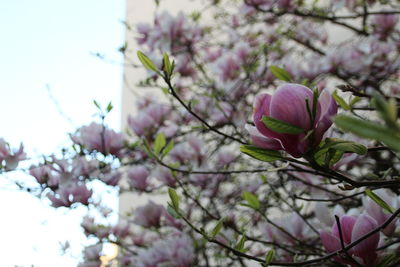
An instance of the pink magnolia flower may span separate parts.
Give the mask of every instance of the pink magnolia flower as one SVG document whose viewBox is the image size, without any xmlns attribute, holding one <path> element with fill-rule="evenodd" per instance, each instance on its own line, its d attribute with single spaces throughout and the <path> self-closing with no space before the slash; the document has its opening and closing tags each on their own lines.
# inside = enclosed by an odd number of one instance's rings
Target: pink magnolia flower
<svg viewBox="0 0 400 267">
<path fill-rule="evenodd" d="M 170 235 L 164 240 L 155 241 L 151 248 L 139 250 L 137 258 L 137 266 L 142 267 L 159 266 L 186 267 L 193 266 L 194 255 L 194 251 L 191 239 L 186 235 L 182 233 L 178 232 Z"/>
<path fill-rule="evenodd" d="M 267 239 L 271 241 L 275 241 L 288 244 L 295 244 L 293 237 L 301 240 L 305 240 L 310 237 L 310 231 L 309 227 L 305 224 L 304 220 L 296 213 L 293 212 L 287 215 L 273 220 L 275 224 L 273 225 L 268 223 L 264 223 L 260 224 L 260 229 Z M 280 229 L 275 226 L 275 225 L 282 227 Z"/>
<path fill-rule="evenodd" d="M 380 15 L 375 15 L 373 18 L 372 24 L 374 28 L 374 31 L 378 36 L 383 38 L 387 36 L 393 31 L 396 29 L 396 24 L 398 23 L 399 17 L 398 15 L 394 14 L 378 14 Z"/>
<path fill-rule="evenodd" d="M 148 183 L 147 179 L 149 175 L 149 171 L 143 166 L 135 166 L 131 168 L 130 168 L 128 172 L 128 181 L 131 186 L 136 189 L 140 191 L 145 191 L 149 184 Z"/>
<path fill-rule="evenodd" d="M 117 186 L 122 177 L 122 174 L 118 171 L 111 171 L 110 173 L 104 174 L 101 178 L 102 181 L 106 184 L 112 186 Z"/>
<path fill-rule="evenodd" d="M 345 246 L 357 240 L 376 228 L 378 225 L 375 219 L 367 215 L 353 216 L 346 215 L 340 217 L 340 224 L 343 240 Z M 368 266 L 376 260 L 377 256 L 376 251 L 380 237 L 378 232 L 367 238 L 352 248 L 348 250 L 349 255 L 358 257 Z M 331 233 L 324 231 L 320 231 L 320 237 L 324 246 L 326 251 L 329 253 L 337 251 L 341 249 L 340 235 L 338 225 L 335 223 L 332 228 Z M 352 265 L 350 261 L 337 257 L 334 258 L 338 261 Z"/>
<path fill-rule="evenodd" d="M 153 201 L 149 201 L 145 206 L 141 206 L 137 208 L 136 207 L 134 222 L 137 224 L 142 226 L 146 228 L 153 227 L 159 227 L 160 225 L 161 217 L 164 213 L 164 209 L 165 210 L 163 206 L 155 203 Z"/>
<path fill-rule="evenodd" d="M 220 102 L 218 107 L 215 108 L 211 110 L 210 119 L 217 124 L 222 124 L 228 122 L 230 118 L 231 118 L 233 113 L 233 109 L 231 105 L 225 102 Z"/>
<path fill-rule="evenodd" d="M 61 188 L 58 192 L 58 194 L 57 195 L 49 193 L 48 192 L 47 196 L 52 203 L 51 204 L 52 206 L 56 208 L 61 207 L 69 207 L 73 204 L 72 203 L 69 198 L 70 194 L 70 192 L 69 188 Z"/>
<path fill-rule="evenodd" d="M 68 184 L 61 187 L 57 190 L 57 195 L 49 193 L 47 196 L 52 203 L 52 206 L 56 208 L 61 207 L 69 207 L 75 203 L 80 203 L 84 205 L 89 205 L 89 200 L 92 195 L 92 190 L 87 189 L 86 185 L 82 184 L 81 185 L 73 184 Z"/>
<path fill-rule="evenodd" d="M 364 208 L 369 215 L 376 220 L 378 224 L 383 224 L 392 215 L 389 213 L 384 211 L 382 207 L 381 207 L 368 197 L 364 197 L 362 200 Z M 399 206 L 399 202 L 395 194 L 390 191 L 386 189 L 379 189 L 374 191 L 375 195 L 376 194 L 382 199 L 391 207 L 396 210 Z M 397 217 L 385 228 L 381 231 L 387 236 L 391 236 L 394 232 L 396 228 Z"/>
<path fill-rule="evenodd" d="M 175 187 L 177 182 L 176 183 L 176 179 L 173 176 L 172 172 L 167 168 L 163 166 L 157 166 L 156 171 L 155 169 L 154 175 L 159 181 L 166 185 L 170 187 Z"/>
<path fill-rule="evenodd" d="M 228 165 L 234 161 L 237 156 L 233 151 L 226 149 L 220 149 L 217 155 L 216 165 L 221 167 L 227 165 Z"/>
<path fill-rule="evenodd" d="M 171 110 L 171 109 L 168 105 L 161 103 L 152 103 L 143 111 L 140 112 L 146 112 L 155 122 L 155 123 L 159 124 L 164 120 L 166 116 L 168 116 Z"/>
<path fill-rule="evenodd" d="M 6 142 L 3 138 L 0 138 L 0 162 L 5 159 L 8 155 L 9 153 L 8 146 Z"/>
<path fill-rule="evenodd" d="M 212 62 L 216 60 L 222 55 L 222 51 L 221 48 L 217 47 L 206 47 L 204 50 L 204 51 L 206 54 L 204 56 L 204 60 L 207 62 Z"/>
<path fill-rule="evenodd" d="M 79 262 L 78 267 L 90 267 L 101 266 L 102 262 L 100 258 L 100 257 L 102 254 L 103 247 L 102 244 L 95 244 L 97 245 L 92 245 L 85 248 L 83 252 L 83 262 L 80 263 Z"/>
<path fill-rule="evenodd" d="M 93 235 L 100 239 L 101 239 L 105 238 L 109 236 L 111 231 L 111 227 L 106 225 L 96 223 L 94 218 L 87 215 L 83 218 L 81 225 L 84 230 L 85 235 L 88 236 Z"/>
<path fill-rule="evenodd" d="M 31 166 L 29 170 L 30 175 L 32 175 L 36 179 L 38 183 L 43 184 L 47 183 L 51 175 L 51 168 L 47 165 L 41 165 L 37 166 Z"/>
<path fill-rule="evenodd" d="M 216 72 L 217 72 L 220 79 L 225 82 L 229 80 L 233 80 L 237 78 L 239 76 L 240 72 L 240 62 L 236 59 L 234 55 L 230 54 L 227 53 L 220 57 L 216 62 Z"/>
<path fill-rule="evenodd" d="M 164 209 L 163 216 L 163 224 L 164 224 L 168 226 L 173 227 L 180 230 L 181 229 L 183 228 L 183 224 L 181 220 L 177 219 L 176 219 L 170 215 L 166 209 Z"/>
<path fill-rule="evenodd" d="M 82 176 L 86 178 L 97 176 L 99 171 L 98 169 L 99 167 L 99 163 L 97 160 L 91 159 L 90 160 L 84 156 L 81 156 L 74 158 L 72 162 L 71 163 L 71 167 L 73 175 L 76 177 Z"/>
<path fill-rule="evenodd" d="M 81 127 L 77 135 L 70 137 L 74 142 L 83 146 L 87 149 L 91 151 L 95 150 L 102 153 L 107 154 L 109 153 L 117 156 L 124 145 L 123 135 L 121 133 L 117 133 L 113 130 L 109 129 L 102 125 L 98 123 L 92 122 L 90 125 Z"/>
<path fill-rule="evenodd" d="M 13 170 L 17 167 L 19 162 L 25 159 L 26 159 L 26 153 L 24 152 L 24 148 L 22 142 L 20 145 L 19 149 L 15 151 L 12 151 L 9 146 L 7 142 L 2 138 L 0 138 L 0 165 L 3 160 L 5 160 L 5 166 L 7 170 Z"/>
<path fill-rule="evenodd" d="M 180 130 L 178 126 L 174 123 L 173 122 L 169 122 L 169 123 L 161 127 L 160 126 L 159 132 L 162 132 L 166 138 L 168 138 L 172 137 Z"/>
<path fill-rule="evenodd" d="M 159 50 L 165 52 L 169 51 L 174 54 L 184 51 L 189 46 L 195 47 L 195 44 L 201 40 L 203 30 L 197 25 L 193 23 L 181 12 L 174 16 L 165 11 L 155 15 L 154 25 L 144 24 L 137 24 L 137 30 L 139 34 L 137 40 L 146 50 L 153 51 Z"/>
<path fill-rule="evenodd" d="M 183 163 L 189 161 L 194 161 L 201 162 L 204 158 L 205 154 L 204 153 L 204 142 L 197 137 L 193 135 L 191 135 L 187 137 L 187 142 L 180 143 L 174 146 L 174 147 L 169 154 L 174 160 L 178 161 Z"/>
<path fill-rule="evenodd" d="M 155 121 L 154 120 L 151 116 L 146 113 L 142 112 L 141 112 L 136 116 L 134 117 L 130 115 L 128 117 L 128 124 L 129 126 L 133 131 L 136 135 L 141 136 L 145 135 L 145 133 L 155 125 Z"/>
<path fill-rule="evenodd" d="M 71 192 L 72 198 L 72 202 L 76 203 L 80 203 L 84 205 L 88 205 L 89 204 L 89 200 L 92 195 L 93 191 L 88 189 L 85 184 L 80 184 L 82 185 L 76 185 L 72 186 Z"/>
<path fill-rule="evenodd" d="M 129 223 L 119 223 L 111 228 L 111 232 L 118 238 L 124 238 L 130 235 Z"/>
<path fill-rule="evenodd" d="M 318 99 L 314 121 L 310 117 L 307 107 L 306 100 L 308 101 L 311 110 L 313 103 L 313 92 L 308 88 L 304 86 L 296 84 L 284 84 L 277 89 L 274 95 L 264 94 L 258 95 L 255 100 L 253 118 L 256 127 L 247 127 L 251 136 L 253 143 L 257 146 L 268 149 L 277 150 L 284 150 L 294 157 L 301 157 L 309 150 L 320 143 L 324 134 L 332 124 L 331 117 L 336 114 L 337 110 L 336 103 L 327 91 L 323 90 Z M 305 133 L 295 134 L 290 134 L 278 133 L 266 127 L 262 121 L 262 116 L 268 116 L 299 127 L 303 129 Z M 313 130 L 312 138 L 305 138 L 307 132 Z"/>
</svg>

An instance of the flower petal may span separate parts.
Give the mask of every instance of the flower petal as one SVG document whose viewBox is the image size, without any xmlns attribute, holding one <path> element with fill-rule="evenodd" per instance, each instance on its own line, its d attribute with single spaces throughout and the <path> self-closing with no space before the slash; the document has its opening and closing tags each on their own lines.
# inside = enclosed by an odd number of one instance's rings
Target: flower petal
<svg viewBox="0 0 400 267">
<path fill-rule="evenodd" d="M 337 114 L 337 105 L 335 101 L 332 97 L 327 90 L 323 90 L 323 91 L 319 97 L 318 101 L 321 107 L 321 117 L 317 124 L 317 126 L 315 130 L 315 144 L 317 144 L 321 141 L 324 134 L 329 128 L 332 124 L 332 122 L 331 117 Z"/>
<path fill-rule="evenodd" d="M 271 117 L 275 118 L 300 127 L 307 131 L 312 129 L 314 127 L 311 124 L 310 116 L 307 110 L 306 100 L 307 98 L 311 109 L 312 109 L 313 99 L 313 95 L 312 91 L 308 88 L 304 86 L 296 84 L 284 84 L 278 88 L 270 101 L 270 111 Z M 317 118 L 319 117 L 320 111 L 320 105 L 318 102 L 318 107 Z"/>
<path fill-rule="evenodd" d="M 352 238 L 352 234 L 353 228 L 357 220 L 358 219 L 354 216 L 350 216 L 346 215 L 341 217 L 340 218 L 340 224 L 342 232 L 343 238 L 344 243 L 347 244 L 351 243 Z M 337 224 L 335 223 L 332 228 L 332 234 L 338 238 L 340 238 L 340 235 Z"/>
<path fill-rule="evenodd" d="M 261 121 L 263 116 L 270 116 L 270 104 L 272 96 L 268 94 L 260 94 L 256 96 L 254 103 L 254 110 L 253 119 L 256 127 L 261 134 L 267 137 L 272 138 L 280 138 L 282 135 L 271 130 L 266 127 L 262 121 Z"/>
<path fill-rule="evenodd" d="M 338 238 L 331 234 L 326 231 L 320 231 L 320 237 L 322 242 L 325 249 L 328 253 L 334 252 L 340 250 L 341 248 L 340 240 Z"/>
<path fill-rule="evenodd" d="M 267 149 L 276 150 L 282 150 L 283 148 L 281 144 L 278 140 L 271 138 L 266 137 L 261 134 L 256 127 L 249 125 L 244 126 L 249 133 L 253 144 L 256 146 Z"/>
<path fill-rule="evenodd" d="M 355 223 L 351 237 L 351 241 L 353 242 L 357 240 L 376 228 L 378 225 L 376 221 L 371 217 L 367 215 L 360 215 L 357 219 L 356 223 Z M 364 258 L 368 258 L 370 259 L 374 257 L 376 249 L 378 245 L 380 237 L 378 232 L 364 240 L 353 248 L 355 255 Z"/>
</svg>

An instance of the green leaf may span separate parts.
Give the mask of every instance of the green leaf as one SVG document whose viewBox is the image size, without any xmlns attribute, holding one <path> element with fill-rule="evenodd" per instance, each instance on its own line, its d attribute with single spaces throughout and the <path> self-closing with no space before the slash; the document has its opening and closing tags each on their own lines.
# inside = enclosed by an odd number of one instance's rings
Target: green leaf
<svg viewBox="0 0 400 267">
<path fill-rule="evenodd" d="M 332 96 L 339 105 L 345 110 L 350 110 L 351 108 L 342 97 L 337 94 L 337 90 L 335 90 L 332 95 Z"/>
<path fill-rule="evenodd" d="M 269 67 L 269 68 L 272 74 L 277 78 L 284 81 L 289 82 L 293 79 L 292 78 L 291 75 L 284 69 L 273 65 Z"/>
<path fill-rule="evenodd" d="M 95 100 L 93 100 L 93 104 L 99 109 L 101 109 L 100 104 Z"/>
<path fill-rule="evenodd" d="M 389 126 L 397 128 L 396 122 L 397 120 L 397 104 L 395 100 L 390 98 L 387 102 L 382 96 L 376 96 L 372 99 L 371 103 L 375 106 L 381 117 L 387 124 Z"/>
<path fill-rule="evenodd" d="M 385 267 L 389 265 L 389 263 L 391 263 L 395 258 L 396 260 L 396 254 L 394 253 L 390 253 L 386 255 L 379 263 L 378 267 Z"/>
<path fill-rule="evenodd" d="M 166 95 L 169 95 L 170 93 L 170 92 L 169 88 L 163 87 L 161 88 L 162 92 Z"/>
<path fill-rule="evenodd" d="M 395 212 L 396 211 L 381 198 L 369 189 L 366 189 L 365 192 L 368 197 L 369 197 L 377 204 L 385 210 L 391 214 Z"/>
<path fill-rule="evenodd" d="M 223 226 L 223 221 L 225 220 L 221 219 L 217 222 L 217 223 L 213 229 L 211 233 L 211 238 L 215 238 L 215 236 L 219 233 Z"/>
<path fill-rule="evenodd" d="M 154 152 L 157 156 L 161 151 L 163 147 L 164 148 L 166 144 L 166 140 L 164 135 L 162 132 L 158 134 L 155 140 L 153 147 Z"/>
<path fill-rule="evenodd" d="M 344 153 L 356 153 L 360 155 L 364 155 L 367 153 L 367 149 L 364 145 L 349 141 L 336 138 L 326 138 L 320 145 L 318 149 L 314 154 L 314 158 L 320 166 L 331 166 L 340 160 Z"/>
<path fill-rule="evenodd" d="M 200 18 L 201 17 L 201 13 L 197 11 L 193 11 L 190 15 L 190 16 L 193 20 L 194 21 L 198 21 Z"/>
<path fill-rule="evenodd" d="M 244 145 L 240 146 L 240 151 L 252 157 L 261 161 L 268 162 L 270 162 L 278 160 L 282 158 L 281 153 L 278 151 L 273 150 L 269 150 L 250 145 Z"/>
<path fill-rule="evenodd" d="M 162 159 L 164 157 L 173 149 L 174 145 L 174 141 L 172 139 L 164 148 L 162 151 L 162 157 L 161 155 Z"/>
<path fill-rule="evenodd" d="M 167 77 L 170 77 L 172 74 L 172 66 L 168 56 L 168 54 L 164 53 L 163 58 L 163 67 L 165 74 L 166 72 Z"/>
<path fill-rule="evenodd" d="M 260 203 L 257 196 L 254 194 L 250 192 L 244 192 L 242 193 L 242 197 L 246 202 L 247 200 L 248 205 L 254 209 L 256 209 L 256 210 L 260 208 Z"/>
<path fill-rule="evenodd" d="M 264 175 L 260 175 L 260 178 L 263 183 L 267 183 L 267 177 Z"/>
<path fill-rule="evenodd" d="M 351 108 L 352 107 L 357 103 L 362 100 L 362 98 L 357 96 L 355 96 L 351 99 L 350 104 Z"/>
<path fill-rule="evenodd" d="M 147 140 L 144 140 L 144 144 L 141 145 L 141 147 L 146 153 L 149 157 L 153 158 L 157 158 L 156 154 L 155 156 L 152 150 L 151 152 L 151 150 Z"/>
<path fill-rule="evenodd" d="M 350 141 L 344 140 L 337 138 L 329 138 L 325 139 L 326 144 L 325 144 L 324 148 L 328 147 L 329 148 L 349 153 L 356 153 L 360 155 L 364 155 L 366 154 L 368 150 L 367 149 L 364 145 Z"/>
<path fill-rule="evenodd" d="M 175 190 L 176 189 L 171 188 L 168 188 L 168 193 L 172 203 L 172 207 L 176 210 L 180 209 L 179 208 L 179 203 L 180 199 Z"/>
<path fill-rule="evenodd" d="M 110 112 L 113 108 L 113 106 L 111 102 L 110 101 L 106 108 L 107 112 Z"/>
<path fill-rule="evenodd" d="M 275 255 L 275 249 L 274 251 L 273 249 L 269 251 L 266 255 L 265 260 L 265 264 L 268 265 L 271 263 Z"/>
<path fill-rule="evenodd" d="M 128 146 L 128 148 L 134 150 L 132 149 L 136 149 L 140 144 L 140 141 L 135 141 L 137 142 L 130 143 Z"/>
<path fill-rule="evenodd" d="M 244 248 L 245 243 L 246 239 L 245 235 L 243 235 L 239 241 L 235 246 L 234 248 L 239 251 L 244 252 L 245 249 Z"/>
<path fill-rule="evenodd" d="M 176 219 L 182 218 L 181 217 L 177 212 L 171 205 L 172 204 L 168 203 L 167 211 L 170 215 Z"/>
<path fill-rule="evenodd" d="M 336 126 L 340 128 L 345 131 L 350 132 L 361 137 L 380 141 L 384 143 L 388 146 L 395 150 L 400 151 L 400 135 L 397 131 L 376 123 L 344 115 L 339 115 L 332 119 Z"/>
<path fill-rule="evenodd" d="M 385 178 L 389 177 L 389 175 L 391 175 L 393 171 L 393 168 L 391 167 L 389 168 L 385 171 L 384 172 L 382 176 L 382 179 L 387 179 Z"/>
<path fill-rule="evenodd" d="M 280 120 L 270 117 L 266 116 L 262 116 L 262 121 L 266 127 L 278 133 L 295 134 L 300 134 L 305 132 L 305 130 L 300 127 L 296 126 Z"/>
<path fill-rule="evenodd" d="M 317 163 L 321 166 L 332 166 L 339 161 L 342 157 L 344 153 L 343 152 L 331 149 L 329 149 L 325 151 L 327 152 L 325 153 L 321 153 L 321 152 L 315 155 L 314 157 Z"/>
<path fill-rule="evenodd" d="M 155 64 L 151 61 L 152 60 L 145 55 L 145 54 L 140 51 L 137 51 L 137 56 L 139 60 L 140 60 L 144 67 L 155 72 L 159 73 L 159 71 Z"/>
</svg>

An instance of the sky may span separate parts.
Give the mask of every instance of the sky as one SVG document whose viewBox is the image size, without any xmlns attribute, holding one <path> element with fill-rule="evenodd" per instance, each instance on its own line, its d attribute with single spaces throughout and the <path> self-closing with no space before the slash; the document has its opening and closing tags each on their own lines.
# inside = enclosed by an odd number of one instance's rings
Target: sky
<svg viewBox="0 0 400 267">
<path fill-rule="evenodd" d="M 94 99 L 105 106 L 110 100 L 115 107 L 106 122 L 113 128 L 120 130 L 120 115 L 122 79 L 122 57 L 117 49 L 124 43 L 125 0 L 0 0 L 0 134 L 13 148 L 23 142 L 28 154 L 34 158 L 44 154 L 50 154 L 68 143 L 68 134 L 81 125 L 90 123 L 96 110 L 92 103 Z M 84 208 L 71 211 L 64 209 L 55 210 L 49 207 L 47 202 L 15 189 L 7 179 L 31 179 L 18 173 L 0 177 L 0 210 L 2 215 L 0 222 L 0 244 L 1 266 L 34 266 L 38 267 L 57 266 L 75 266 L 79 260 L 80 245 L 84 244 L 85 238 L 79 225 Z M 72 240 L 73 250 L 68 254 L 62 257 L 59 242 L 68 239 Z M 115 198 L 109 197 L 110 206 L 115 206 L 117 202 Z M 95 52 L 105 56 L 106 60 L 94 56 Z"/>
</svg>

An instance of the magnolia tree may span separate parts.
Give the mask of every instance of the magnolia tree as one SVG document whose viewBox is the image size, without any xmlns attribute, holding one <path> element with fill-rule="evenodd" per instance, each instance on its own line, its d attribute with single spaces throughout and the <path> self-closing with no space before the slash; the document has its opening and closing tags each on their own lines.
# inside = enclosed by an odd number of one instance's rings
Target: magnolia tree
<svg viewBox="0 0 400 267">
<path fill-rule="evenodd" d="M 102 244 L 115 244 L 120 248 L 116 260 L 120 266 L 297 266 L 400 266 L 400 229 L 397 222 L 400 211 L 400 153 L 400 125 L 398 121 L 400 49 L 400 32 L 398 28 L 400 5 L 398 1 L 350 0 L 325 1 L 277 0 L 208 0 L 200 11 L 173 16 L 168 11 L 156 10 L 153 23 L 132 25 L 140 48 L 134 60 L 147 70 L 147 77 L 137 85 L 145 90 L 136 101 L 137 114 L 129 117 L 127 135 L 108 128 L 104 120 L 112 105 L 100 112 L 99 120 L 81 128 L 71 135 L 71 146 L 34 164 L 26 171 L 37 180 L 37 187 L 28 189 L 39 197 L 48 198 L 54 208 L 72 208 L 86 205 L 91 213 L 96 209 L 99 214 L 83 217 L 82 226 L 86 235 L 97 242 L 84 250 L 81 266 L 101 266 Z M 132 203 L 132 212 L 118 214 L 122 220 L 117 224 L 108 223 L 109 211 L 103 208 L 104 204 L 93 198 L 96 193 L 93 184 L 99 182 L 122 193 L 129 192 L 147 196 L 148 203 L 142 206 Z M 14 151 L 5 140 L 0 139 L 1 172 L 17 170 L 18 162 L 27 159 L 22 147 Z M 145 94 L 149 87 L 159 89 L 159 94 Z M 132 48 L 125 46 L 121 50 L 129 55 Z"/>
</svg>

